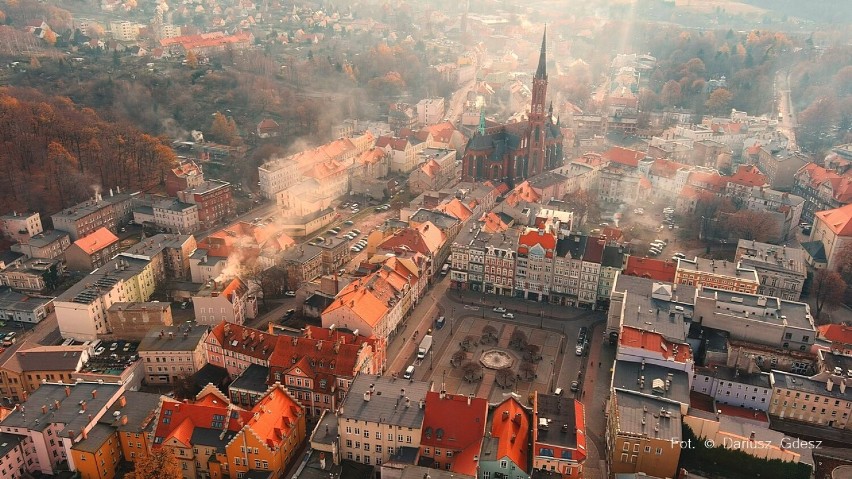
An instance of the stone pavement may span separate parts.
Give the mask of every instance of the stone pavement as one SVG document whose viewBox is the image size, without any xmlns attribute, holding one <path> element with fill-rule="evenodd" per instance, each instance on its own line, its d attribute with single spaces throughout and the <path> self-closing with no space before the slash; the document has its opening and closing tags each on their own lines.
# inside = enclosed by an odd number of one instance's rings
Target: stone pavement
<svg viewBox="0 0 852 479">
<path fill-rule="evenodd" d="M 605 411 L 609 394 L 610 371 L 614 363 L 615 348 L 604 341 L 605 322 L 599 322 L 594 325 L 592 331 L 586 373 L 584 377 L 581 398 L 584 404 L 586 413 L 587 447 L 588 456 L 584 470 L 584 477 L 588 479 L 601 479 L 607 477 L 605 436 L 606 426 Z"/>
</svg>

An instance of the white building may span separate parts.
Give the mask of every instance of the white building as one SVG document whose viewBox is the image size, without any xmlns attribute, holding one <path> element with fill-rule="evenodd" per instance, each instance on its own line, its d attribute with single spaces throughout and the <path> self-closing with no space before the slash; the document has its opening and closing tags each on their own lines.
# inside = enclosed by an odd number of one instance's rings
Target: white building
<svg viewBox="0 0 852 479">
<path fill-rule="evenodd" d="M 722 366 L 696 367 L 692 382 L 692 390 L 713 397 L 717 402 L 733 406 L 768 412 L 773 389 L 770 382 L 770 374 L 763 372 L 749 373 Z"/>
<path fill-rule="evenodd" d="M 153 208 L 154 223 L 172 233 L 190 233 L 199 229 L 199 225 L 198 206 L 195 204 L 185 203 L 175 199 L 167 199 L 154 203 Z"/>
<path fill-rule="evenodd" d="M 419 123 L 422 125 L 430 125 L 438 123 L 442 121 L 445 113 L 445 100 L 441 97 L 436 98 L 429 98 L 421 100 L 417 103 L 416 108 Z"/>
</svg>

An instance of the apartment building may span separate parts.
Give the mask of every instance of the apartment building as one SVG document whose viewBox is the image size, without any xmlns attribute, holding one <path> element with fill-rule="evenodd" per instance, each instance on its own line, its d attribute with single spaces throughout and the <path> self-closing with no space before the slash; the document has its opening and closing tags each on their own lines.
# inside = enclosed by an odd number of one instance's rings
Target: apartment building
<svg viewBox="0 0 852 479">
<path fill-rule="evenodd" d="M 553 274 L 553 263 L 556 252 L 557 237 L 555 233 L 546 232 L 538 229 L 529 228 L 519 235 L 516 253 L 515 276 L 514 280 L 515 296 L 538 301 L 548 301 L 551 294 L 551 278 Z"/>
<path fill-rule="evenodd" d="M 805 201 L 801 197 L 788 193 L 771 189 L 754 187 L 745 202 L 746 208 L 751 211 L 763 212 L 771 215 L 775 223 L 774 230 L 769 231 L 769 238 L 779 243 L 795 236 L 796 230 L 799 226 Z"/>
<path fill-rule="evenodd" d="M 220 322 L 212 328 L 204 342 L 206 363 L 225 369 L 231 378 L 236 378 L 252 364 L 268 368 L 270 358 L 274 351 L 278 341 L 278 337 L 270 333 L 252 329 L 238 324 L 227 322 Z"/>
<path fill-rule="evenodd" d="M 118 237 L 105 228 L 100 228 L 94 232 L 74 242 L 70 246 L 65 252 L 65 257 L 66 267 L 72 271 L 77 271 L 88 272 L 101 266 L 111 259 L 118 253 L 120 245 Z"/>
<path fill-rule="evenodd" d="M 97 339 L 98 334 L 108 333 L 107 310 L 116 302 L 144 302 L 150 298 L 156 286 L 154 269 L 151 260 L 122 253 L 97 270 L 91 273 L 57 297 L 54 302 L 58 324 L 63 337 L 85 341 Z"/>
<path fill-rule="evenodd" d="M 25 476 L 26 467 L 25 460 L 25 448 L 31 447 L 31 442 L 24 437 L 5 433 L 0 433 L 0 470 L 4 471 L 9 479 L 18 479 Z"/>
<path fill-rule="evenodd" d="M 739 340 L 792 351 L 808 351 L 815 341 L 816 331 L 808 304 L 752 294 L 740 293 L 704 287 L 696 289 L 694 317 L 698 317 L 702 326 L 730 332 L 731 340 Z"/>
<path fill-rule="evenodd" d="M 777 297 L 789 301 L 798 301 L 807 276 L 807 272 L 802 249 L 775 245 L 740 239 L 738 244 L 734 260 L 744 267 L 754 269 L 758 275 L 759 285 L 757 293 L 761 295 Z"/>
<path fill-rule="evenodd" d="M 741 371 L 737 368 L 731 368 L 719 365 L 710 367 L 696 367 L 693 377 L 692 386 L 693 391 L 713 397 L 716 402 L 743 408 L 767 412 L 770 405 L 773 392 L 770 373 L 757 371 L 753 373 Z"/>
<path fill-rule="evenodd" d="M 838 252 L 842 250 L 852 239 L 852 203 L 832 210 L 816 212 L 809 240 L 801 244 L 806 253 L 806 260 L 812 267 L 834 269 L 837 265 Z"/>
<path fill-rule="evenodd" d="M 140 31 L 140 25 L 129 21 L 110 21 L 110 30 L 116 40 L 123 42 L 131 42 L 136 40 Z"/>
<path fill-rule="evenodd" d="M 38 323 L 54 310 L 53 299 L 49 297 L 33 296 L 19 293 L 8 287 L 0 287 L 0 320 L 5 321 L 14 321 L 32 323 Z"/>
<path fill-rule="evenodd" d="M 423 429 L 425 399 L 429 388 L 427 382 L 411 381 L 401 382 L 386 376 L 372 376 L 363 374 L 356 377 L 338 415 L 338 424 L 340 457 L 360 463 L 379 466 L 386 462 L 403 448 L 420 449 Z"/>
<path fill-rule="evenodd" d="M 235 212 L 235 204 L 230 183 L 218 180 L 205 180 L 204 182 L 196 186 L 178 192 L 178 199 L 182 202 L 197 205 L 197 212 L 200 228 L 205 229 L 211 228 L 225 219 L 233 216 Z"/>
<path fill-rule="evenodd" d="M 13 212 L 10 214 L 0 215 L 0 232 L 5 237 L 14 241 L 21 242 L 25 242 L 31 238 L 43 232 L 42 224 L 39 212 Z"/>
<path fill-rule="evenodd" d="M 107 310 L 107 320 L 108 326 L 114 337 L 126 340 L 141 341 L 151 330 L 160 328 L 164 326 L 172 326 L 173 322 L 171 303 L 167 302 L 118 302 L 112 304 Z"/>
<path fill-rule="evenodd" d="M 486 399 L 456 394 L 448 394 L 444 391 L 430 391 L 426 393 L 422 428 L 423 434 L 420 439 L 419 458 L 418 464 L 425 466 L 448 471 L 468 476 L 477 476 L 479 465 L 475 458 L 484 448 L 489 406 Z"/>
<path fill-rule="evenodd" d="M 22 262 L 16 262 L 0 270 L 0 285 L 7 286 L 22 291 L 36 293 L 53 290 L 58 286 L 64 271 L 64 263 L 60 259 L 30 258 Z"/>
<path fill-rule="evenodd" d="M 43 381 L 72 383 L 73 374 L 81 370 L 89 358 L 90 350 L 89 346 L 40 346 L 33 344 L 25 343 L 0 364 L 0 384 L 4 390 L 8 390 L 10 397 L 19 397 L 22 401 L 30 394 L 41 386 Z"/>
<path fill-rule="evenodd" d="M 285 251 L 282 256 L 282 264 L 287 272 L 288 287 L 294 290 L 319 277 L 323 272 L 323 250 L 315 245 L 309 244 L 301 244 Z"/>
<path fill-rule="evenodd" d="M 585 407 L 580 401 L 562 396 L 540 393 L 536 391 L 533 398 L 532 415 L 532 466 L 534 470 L 549 471 L 556 474 L 563 479 L 575 479 L 582 478 L 585 461 L 588 457 L 587 446 Z"/>
<path fill-rule="evenodd" d="M 810 158 L 798 151 L 791 150 L 787 147 L 776 143 L 760 147 L 758 155 L 758 160 L 757 164 L 761 171 L 766 175 L 771 187 L 775 189 L 782 189 L 787 190 L 791 189 L 794 183 L 794 178 L 797 172 L 804 166 L 810 162 Z"/>
<path fill-rule="evenodd" d="M 441 97 L 435 98 L 427 98 L 419 101 L 416 105 L 417 117 L 419 124 L 424 125 L 431 125 L 439 123 L 443 120 L 445 111 L 445 100 Z"/>
<path fill-rule="evenodd" d="M 190 260 L 197 247 L 196 238 L 190 234 L 158 234 L 141 240 L 126 251 L 127 254 L 148 259 L 154 264 L 155 272 L 155 279 L 159 282 L 167 279 L 176 280 L 188 280 L 192 278 Z"/>
<path fill-rule="evenodd" d="M 839 146 L 836 150 L 826 156 L 822 165 L 817 163 L 809 163 L 805 165 L 795 174 L 792 193 L 804 198 L 805 202 L 801 220 L 811 223 L 816 212 L 838 208 L 852 202 L 852 172 L 850 168 L 852 164 L 837 152 L 842 151 Z"/>
<path fill-rule="evenodd" d="M 208 327 L 197 325 L 182 325 L 178 326 L 164 326 L 160 328 L 152 327 L 136 349 L 144 364 L 145 370 L 145 382 L 150 385 L 174 384 L 178 381 L 194 374 L 206 364 L 204 352 L 205 341 L 210 331 Z"/>
<path fill-rule="evenodd" d="M 267 199 L 273 199 L 277 198 L 278 193 L 287 189 L 296 184 L 301 178 L 301 174 L 296 161 L 291 158 L 277 158 L 269 161 L 258 168 L 261 195 Z"/>
<path fill-rule="evenodd" d="M 154 430 L 157 409 L 160 401 L 160 394 L 126 390 L 101 418 L 100 423 L 109 426 L 115 430 L 116 437 L 121 449 L 121 455 L 126 461 L 134 462 L 145 457 L 150 453 L 151 441 L 150 435 Z M 74 461 L 82 465 L 84 461 Z M 95 460 L 89 465 L 98 464 Z"/>
<path fill-rule="evenodd" d="M 639 363 L 643 365 L 654 365 L 691 374 L 693 370 L 695 362 L 690 345 L 684 341 L 670 339 L 659 333 L 626 325 L 622 329 L 619 340 L 616 358 L 620 362 L 624 361 L 628 362 Z"/>
<path fill-rule="evenodd" d="M 132 195 L 128 194 L 114 193 L 110 189 L 110 195 L 105 197 L 97 193 L 94 198 L 61 211 L 51 216 L 54 228 L 68 233 L 71 241 L 75 241 L 103 227 L 114 233 L 118 233 L 118 227 L 132 220 Z"/>
<path fill-rule="evenodd" d="M 206 325 L 215 325 L 223 321 L 239 324 L 243 324 L 245 320 L 254 318 L 257 314 L 257 298 L 251 295 L 247 285 L 239 277 L 228 280 L 214 280 L 204 284 L 202 288 L 192 295 L 192 304 L 194 309 L 196 323 Z"/>
<path fill-rule="evenodd" d="M 166 199 L 154 203 L 152 207 L 153 209 L 154 223 L 161 228 L 168 232 L 182 234 L 191 233 L 199 229 L 200 222 L 199 215 L 199 208 L 198 204 L 187 203 L 174 199 Z"/>
<path fill-rule="evenodd" d="M 71 384 L 44 383 L 18 406 L 23 413 L 9 415 L 0 422 L 0 431 L 30 440 L 32 446 L 24 449 L 28 472 L 54 475 L 64 469 L 79 470 L 72 457 L 74 447 L 86 441 L 90 434 L 103 434 L 97 423 L 124 392 L 124 386 L 119 384 L 84 382 L 79 382 Z M 108 469 L 114 469 L 120 459 L 120 455 L 107 453 L 101 456 L 103 465 L 98 461 L 101 477 L 115 477 L 108 475 Z"/>
<path fill-rule="evenodd" d="M 656 477 L 676 477 L 681 448 L 682 422 L 680 404 L 666 399 L 619 389 L 613 389 L 610 397 L 605 438 L 608 452 L 606 459 L 609 471 L 616 474 L 629 473 L 641 473 Z"/>
<path fill-rule="evenodd" d="M 25 242 L 18 243 L 11 245 L 11 250 L 25 255 L 30 258 L 41 258 L 54 259 L 61 258 L 64 252 L 71 244 L 70 236 L 67 232 L 58 230 L 49 230 L 33 236 Z"/>
<path fill-rule="evenodd" d="M 848 419 L 852 409 L 852 378 L 848 371 L 838 370 L 821 372 L 811 377 L 773 370 L 770 374 L 771 387 L 773 391 L 769 408 L 770 419 L 775 418 L 823 427 L 847 430 L 852 429 L 852 422 Z"/>
<path fill-rule="evenodd" d="M 734 292 L 756 294 L 760 284 L 758 276 L 754 269 L 742 266 L 740 262 L 731 262 L 724 260 L 715 260 L 696 257 L 692 259 L 678 259 L 674 283 L 678 284 L 721 289 Z"/>
<path fill-rule="evenodd" d="M 165 185 L 167 194 L 172 197 L 176 197 L 179 191 L 181 191 L 199 186 L 204 182 L 203 168 L 193 160 L 187 160 L 181 162 L 178 166 L 170 169 L 166 172 Z"/>
<path fill-rule="evenodd" d="M 344 239 L 339 239 L 328 237 L 324 243 L 317 245 L 321 252 L 321 262 L 322 274 L 326 275 L 335 273 L 345 264 L 350 260 L 350 245 L 348 240 Z"/>
<path fill-rule="evenodd" d="M 261 471 L 274 477 L 281 476 L 292 463 L 298 449 L 305 437 L 305 418 L 300 405 L 279 383 L 270 387 L 262 399 L 251 410 L 245 410 L 231 404 L 227 397 L 211 384 L 204 388 L 192 402 L 182 402 L 162 396 L 154 429 L 152 450 L 166 448 L 171 450 L 180 463 L 184 478 L 245 476 L 250 470 Z"/>
</svg>

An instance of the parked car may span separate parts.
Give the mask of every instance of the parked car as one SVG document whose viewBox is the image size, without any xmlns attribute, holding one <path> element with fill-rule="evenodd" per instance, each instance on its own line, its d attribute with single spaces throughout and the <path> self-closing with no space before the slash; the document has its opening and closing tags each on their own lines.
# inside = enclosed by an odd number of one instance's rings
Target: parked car
<svg viewBox="0 0 852 479">
<path fill-rule="evenodd" d="M 575 355 L 578 356 L 582 356 L 584 352 L 584 344 L 578 344 L 575 349 Z"/>
<path fill-rule="evenodd" d="M 285 313 L 283 319 L 288 319 L 294 315 L 295 313 L 295 309 L 288 309 Z"/>
<path fill-rule="evenodd" d="M 573 392 L 577 392 L 579 389 L 579 382 L 577 381 L 572 381 L 570 388 L 571 391 Z"/>
<path fill-rule="evenodd" d="M 493 311 L 497 313 L 503 313 L 507 312 L 506 308 L 500 307 L 497 307 L 493 308 Z"/>
<path fill-rule="evenodd" d="M 502 314 L 502 318 L 507 319 L 514 319 L 514 314 L 509 312 Z"/>
<path fill-rule="evenodd" d="M 361 231 L 357 229 L 352 228 L 354 229 L 350 230 L 357 235 L 360 235 L 361 233 Z"/>
<path fill-rule="evenodd" d="M 295 297 L 297 292 L 290 290 L 287 291 L 283 294 L 288 297 Z"/>
<path fill-rule="evenodd" d="M 347 226 L 350 226 L 354 225 L 354 222 L 350 220 L 347 220 L 346 222 L 345 220 L 343 224 Z"/>
<path fill-rule="evenodd" d="M 105 348 L 103 347 L 99 347 L 94 351 L 94 355 L 98 356 L 105 352 Z"/>
</svg>

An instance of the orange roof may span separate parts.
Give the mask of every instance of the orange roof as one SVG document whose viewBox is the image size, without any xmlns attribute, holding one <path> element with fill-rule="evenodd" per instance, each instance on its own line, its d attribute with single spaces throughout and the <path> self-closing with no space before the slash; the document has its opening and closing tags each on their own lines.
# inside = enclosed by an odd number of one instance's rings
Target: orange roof
<svg viewBox="0 0 852 479">
<path fill-rule="evenodd" d="M 756 166 L 752 165 L 740 165 L 737 170 L 732 176 L 728 178 L 728 182 L 748 187 L 759 186 L 764 186 L 768 184 L 766 176 L 762 174 Z"/>
<path fill-rule="evenodd" d="M 214 339 L 219 347 L 247 356 L 259 359 L 268 360 L 275 348 L 278 341 L 278 336 L 233 323 L 223 322 L 213 327 L 206 343 L 211 343 Z"/>
<path fill-rule="evenodd" d="M 452 200 L 439 206 L 439 207 L 436 209 L 456 218 L 462 222 L 465 222 L 472 214 L 471 210 L 457 198 L 453 198 Z"/>
<path fill-rule="evenodd" d="M 230 283 L 223 288 L 221 295 L 227 298 L 230 302 L 234 295 L 241 295 L 245 293 L 248 289 L 246 285 L 238 278 L 234 278 Z"/>
<path fill-rule="evenodd" d="M 426 394 L 421 443 L 421 447 L 437 447 L 460 451 L 459 455 L 454 453 L 450 470 L 455 473 L 476 476 L 477 466 L 474 456 L 479 454 L 484 436 L 489 403 L 483 398 L 447 394 L 442 398 L 440 392 L 430 391 Z"/>
<path fill-rule="evenodd" d="M 118 237 L 104 227 L 102 227 L 86 236 L 81 238 L 73 243 L 88 255 L 92 255 L 104 249 L 118 241 Z"/>
<path fill-rule="evenodd" d="M 852 236 L 852 208 L 852 204 L 830 210 L 817 212 L 816 217 L 827 225 L 836 235 L 843 236 Z"/>
<path fill-rule="evenodd" d="M 679 169 L 685 167 L 685 165 L 669 160 L 663 159 L 657 159 L 651 164 L 650 173 L 654 175 L 669 178 L 673 178 Z"/>
<path fill-rule="evenodd" d="M 429 133 L 435 141 L 442 143 L 449 143 L 452 138 L 453 133 L 457 131 L 454 125 L 450 122 L 444 122 L 422 128 Z"/>
<path fill-rule="evenodd" d="M 685 363 L 693 359 L 691 350 L 688 344 L 684 343 L 676 343 L 668 340 L 662 334 L 627 326 L 623 326 L 621 335 L 619 337 L 620 346 L 638 348 L 658 354 L 665 360 L 672 360 L 678 363 Z"/>
<path fill-rule="evenodd" d="M 827 325 L 819 326 L 818 329 L 819 333 L 826 339 L 835 343 L 850 345 L 852 345 L 852 326 L 849 326 L 841 324 L 829 324 Z"/>
<path fill-rule="evenodd" d="M 548 258 L 552 258 L 556 243 L 556 236 L 550 233 L 545 233 L 535 229 L 530 229 L 519 237 L 518 246 L 518 252 L 522 254 L 527 254 L 529 250 L 539 244 L 545 251 L 545 256 Z"/>
<path fill-rule="evenodd" d="M 363 152 L 356 158 L 356 162 L 364 164 L 374 164 L 379 162 L 384 157 L 386 153 L 382 150 L 377 148 L 370 148 L 372 149 Z"/>
<path fill-rule="evenodd" d="M 502 232 L 508 230 L 509 226 L 504 222 L 502 220 L 499 215 L 493 212 L 485 213 L 479 221 L 483 223 L 482 229 L 487 233 L 493 233 Z"/>
<path fill-rule="evenodd" d="M 494 409 L 492 413 L 492 419 L 491 436 L 498 439 L 496 458 L 502 458 L 507 457 L 513 461 L 515 465 L 527 473 L 529 472 L 528 449 L 528 443 L 530 439 L 530 418 L 527 411 L 514 397 L 510 396 Z"/>
<path fill-rule="evenodd" d="M 293 431 L 302 412 L 301 406 L 287 391 L 282 385 L 278 384 L 276 388 L 270 390 L 252 409 L 253 414 L 247 423 L 248 427 L 261 439 L 268 448 L 273 449 L 278 447 L 282 441 L 286 440 Z"/>
<path fill-rule="evenodd" d="M 676 263 L 669 261 L 665 261 L 656 259 L 636 257 L 637 256 L 629 256 L 623 273 L 630 276 L 642 277 L 659 281 L 674 282 L 676 269 Z"/>
<path fill-rule="evenodd" d="M 796 174 L 796 178 L 807 182 L 811 188 L 818 190 L 823 185 L 827 183 L 831 191 L 832 197 L 842 203 L 847 203 L 852 202 L 852 177 L 846 175 L 842 175 L 832 170 L 823 167 L 815 163 L 809 163 L 800 168 Z"/>
<path fill-rule="evenodd" d="M 528 181 L 525 181 L 520 184 L 509 194 L 505 200 L 506 203 L 512 206 L 516 205 L 521 201 L 525 201 L 531 203 L 536 203 L 541 200 L 541 196 L 539 195 Z"/>
<path fill-rule="evenodd" d="M 191 50 L 197 48 L 203 48 L 250 41 L 251 37 L 251 33 L 247 32 L 238 32 L 232 35 L 226 35 L 222 32 L 212 32 L 203 34 L 179 36 L 161 40 L 161 46 L 167 46 L 179 44 L 186 50 Z"/>
<path fill-rule="evenodd" d="M 616 163 L 631 167 L 638 167 L 638 162 L 646 157 L 646 153 L 639 151 L 616 146 L 611 148 L 602 154 L 603 158 L 613 163 Z"/>
<path fill-rule="evenodd" d="M 437 163 L 434 159 L 430 159 L 430 160 L 426 162 L 421 165 L 420 170 L 430 178 L 434 178 L 440 172 L 441 168 L 440 164 Z"/>
<path fill-rule="evenodd" d="M 719 192 L 723 190 L 727 182 L 728 181 L 716 172 L 694 171 L 689 174 L 687 181 L 687 184 L 695 187 L 701 188 L 715 192 Z"/>
<path fill-rule="evenodd" d="M 178 177 L 185 177 L 191 175 L 197 174 L 201 174 L 202 170 L 200 166 L 193 161 L 189 160 L 183 162 L 176 167 L 171 170 L 174 175 Z"/>
<path fill-rule="evenodd" d="M 399 268 L 402 264 L 393 263 L 389 266 L 381 268 L 367 276 L 356 280 L 349 284 L 338 294 L 333 303 L 324 310 L 323 315 L 341 308 L 346 308 L 370 326 L 375 327 L 388 312 L 391 300 L 397 298 L 408 281 L 407 272 L 404 277 Z"/>
<path fill-rule="evenodd" d="M 383 148 L 389 148 L 396 151 L 404 151 L 409 146 L 409 142 L 407 138 L 401 138 L 385 136 L 380 136 L 376 141 L 376 147 Z"/>
<path fill-rule="evenodd" d="M 237 406 L 231 406 L 226 396 L 217 390 L 211 385 L 207 385 L 193 403 L 183 403 L 173 399 L 163 397 L 154 431 L 154 448 L 158 448 L 171 439 L 175 440 L 184 445 L 190 446 L 193 432 L 196 427 L 207 428 L 213 428 L 214 416 L 223 416 L 226 422 L 215 428 L 235 432 L 242 428 L 242 423 L 250 418 L 251 414 Z M 237 412 L 232 416 L 231 411 Z"/>
<path fill-rule="evenodd" d="M 585 164 L 593 167 L 602 166 L 604 162 L 603 158 L 600 154 L 594 153 L 587 153 L 571 161 L 574 163 Z"/>
</svg>

